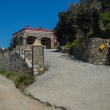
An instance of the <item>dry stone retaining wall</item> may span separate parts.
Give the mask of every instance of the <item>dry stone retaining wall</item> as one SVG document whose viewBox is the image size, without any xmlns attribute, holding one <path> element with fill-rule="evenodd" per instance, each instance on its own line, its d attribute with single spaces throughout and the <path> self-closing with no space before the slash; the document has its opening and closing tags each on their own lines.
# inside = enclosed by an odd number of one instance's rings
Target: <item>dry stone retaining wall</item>
<svg viewBox="0 0 110 110">
<path fill-rule="evenodd" d="M 40 44 L 38 40 L 36 39 L 34 43 L 31 47 L 30 49 L 28 46 L 26 46 L 24 47 L 20 45 L 18 46 L 16 46 L 16 48 L 10 52 L 9 51 L 1 50 L 0 53 L 0 68 L 4 68 L 10 71 L 12 71 L 16 74 L 30 73 L 34 75 L 38 75 L 40 70 L 43 70 L 44 62 L 44 47 Z"/>
<path fill-rule="evenodd" d="M 86 39 L 76 46 L 73 51 L 73 55 L 80 60 L 93 64 L 101 65 L 105 64 L 108 65 L 109 63 L 109 56 L 108 41 L 107 39 L 95 38 L 88 38 L 90 39 Z M 101 51 L 99 48 L 99 46 L 102 44 L 106 45 L 105 46 L 105 48 Z"/>
<path fill-rule="evenodd" d="M 68 53 L 69 54 L 70 53 L 70 49 L 66 49 L 64 47 L 61 51 L 63 52 L 61 53 Z"/>
<path fill-rule="evenodd" d="M 31 68 L 29 68 L 23 58 L 22 60 L 22 56 L 21 58 L 20 56 L 18 53 L 14 53 L 14 54 L 2 57 L 1 59 L 0 57 L 0 68 L 5 68 L 6 70 L 14 72 L 16 74 L 22 74 L 27 73 L 31 73 Z"/>
</svg>

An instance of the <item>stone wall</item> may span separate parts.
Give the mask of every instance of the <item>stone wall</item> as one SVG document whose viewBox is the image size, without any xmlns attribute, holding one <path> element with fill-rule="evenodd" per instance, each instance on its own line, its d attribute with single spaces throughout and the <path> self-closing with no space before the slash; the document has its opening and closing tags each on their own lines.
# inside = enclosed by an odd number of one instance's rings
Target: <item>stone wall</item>
<svg viewBox="0 0 110 110">
<path fill-rule="evenodd" d="M 36 39 L 34 43 L 31 47 L 30 49 L 27 44 L 27 46 L 20 46 L 22 45 L 16 46 L 16 48 L 15 49 L 10 51 L 11 52 L 7 51 L 4 50 L 0 52 L 0 68 L 4 68 L 10 71 L 12 71 L 16 74 L 18 74 L 29 73 L 34 75 L 38 75 L 40 70 L 43 70 L 44 64 L 44 47 L 40 44 L 39 40 Z"/>
<path fill-rule="evenodd" d="M 0 58 L 0 68 L 5 68 L 6 70 L 14 72 L 16 74 L 21 74 L 28 73 L 28 74 L 32 72 L 31 69 L 32 68 L 29 68 L 23 58 L 22 57 L 21 58 L 19 54 L 15 52 L 14 54 L 5 56 Z M 11 54 L 9 52 L 5 52 L 5 54 Z"/>
<path fill-rule="evenodd" d="M 62 53 L 66 53 L 69 54 L 70 53 L 70 49 L 65 49 L 64 47 L 61 51 Z"/>
<path fill-rule="evenodd" d="M 80 60 L 93 64 L 100 65 L 109 65 L 109 56 L 108 41 L 107 39 L 95 38 L 89 38 L 91 39 L 86 39 L 76 46 L 73 51 L 73 55 Z M 99 46 L 102 44 L 106 45 L 104 46 L 106 47 L 102 50 L 99 49 Z"/>
</svg>

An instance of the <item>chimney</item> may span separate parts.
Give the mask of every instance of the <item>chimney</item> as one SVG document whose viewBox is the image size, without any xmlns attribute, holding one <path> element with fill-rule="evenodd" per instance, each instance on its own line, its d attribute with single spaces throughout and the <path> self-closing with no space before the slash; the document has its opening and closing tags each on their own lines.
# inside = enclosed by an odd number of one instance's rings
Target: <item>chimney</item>
<svg viewBox="0 0 110 110">
<path fill-rule="evenodd" d="M 30 26 L 28 25 L 25 27 L 28 28 Z"/>
</svg>

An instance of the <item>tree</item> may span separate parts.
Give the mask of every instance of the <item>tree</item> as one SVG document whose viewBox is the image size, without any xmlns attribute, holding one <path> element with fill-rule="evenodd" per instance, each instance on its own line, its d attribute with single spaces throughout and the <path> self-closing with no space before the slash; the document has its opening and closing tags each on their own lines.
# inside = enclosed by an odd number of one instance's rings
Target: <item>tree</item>
<svg viewBox="0 0 110 110">
<path fill-rule="evenodd" d="M 78 9 L 76 10 L 78 10 L 77 15 L 77 24 L 80 31 L 83 31 L 81 32 L 85 35 L 90 29 L 92 24 L 90 15 L 89 10 L 88 10 L 86 5 L 84 4 L 80 4 L 82 5 L 78 5 Z"/>
<path fill-rule="evenodd" d="M 95 35 L 99 34 L 101 29 L 100 26 L 101 23 L 105 25 L 105 26 L 107 30 L 110 26 L 109 12 L 110 6 L 110 2 L 107 2 L 110 0 L 79 0 L 77 4 L 71 3 L 70 3 L 67 11 L 61 12 L 58 13 L 59 20 L 56 25 L 56 26 L 53 31 L 57 38 L 60 44 L 60 45 L 64 45 L 68 42 L 72 42 L 76 37 L 85 38 L 90 35 L 94 34 Z M 104 14 L 108 16 L 106 20 L 105 17 L 103 17 Z"/>
<path fill-rule="evenodd" d="M 10 44 L 10 49 L 12 47 L 13 48 L 17 47 L 15 46 L 18 45 L 19 42 L 18 37 L 14 37 L 16 38 L 11 39 Z"/>
<path fill-rule="evenodd" d="M 103 11 L 109 9 L 110 9 L 110 0 L 98 0 L 98 2 L 101 2 L 101 6 Z"/>
<path fill-rule="evenodd" d="M 80 25 L 79 26 L 80 29 L 81 27 L 84 32 L 89 30 L 89 26 L 90 28 L 92 25 L 93 33 L 96 34 L 100 32 L 99 25 L 99 15 L 101 11 L 101 2 L 97 0 L 84 0 L 82 1 L 84 2 L 80 2 L 83 0 L 80 0 L 79 1 L 80 5 L 79 3 L 78 14 L 79 12 L 78 17 L 78 21 Z M 83 22 L 81 26 L 81 23 L 83 21 L 84 21 L 84 24 Z M 81 20 L 81 22 L 79 21 Z M 82 18 L 82 21 L 81 19 Z"/>
<path fill-rule="evenodd" d="M 56 25 L 56 26 L 53 31 L 56 36 L 58 41 L 59 41 L 60 45 L 64 46 L 67 42 L 72 42 L 75 38 L 74 34 L 75 36 L 75 31 L 73 26 L 74 22 L 74 20 L 69 16 L 69 12 L 67 11 L 63 12 L 59 12 L 58 14 L 59 20 L 57 24 Z"/>
<path fill-rule="evenodd" d="M 96 34 L 100 32 L 99 23 L 99 15 L 101 11 L 101 3 L 99 2 L 96 1 L 98 0 L 94 0 L 90 5 L 90 9 L 92 9 L 90 11 L 92 16 L 93 28 L 93 33 Z"/>
</svg>

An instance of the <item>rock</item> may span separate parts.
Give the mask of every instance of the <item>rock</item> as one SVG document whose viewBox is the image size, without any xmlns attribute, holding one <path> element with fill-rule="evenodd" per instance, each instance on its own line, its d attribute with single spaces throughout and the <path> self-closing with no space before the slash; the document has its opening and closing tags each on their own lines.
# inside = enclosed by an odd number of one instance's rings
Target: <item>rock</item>
<svg viewBox="0 0 110 110">
<path fill-rule="evenodd" d="M 88 60 L 89 63 L 93 63 L 93 61 L 90 57 Z"/>
<path fill-rule="evenodd" d="M 92 64 L 96 65 L 99 63 L 95 62 Z"/>
<path fill-rule="evenodd" d="M 103 62 L 99 62 L 98 65 L 103 65 L 104 63 Z"/>
<path fill-rule="evenodd" d="M 107 59 L 102 59 L 102 62 L 105 62 L 106 60 Z"/>
<path fill-rule="evenodd" d="M 106 64 L 106 61 L 110 59 L 107 58 L 109 58 L 108 56 L 108 52 L 107 41 L 108 41 L 107 39 L 95 38 L 88 38 L 90 39 L 86 39 L 82 41 L 79 45 L 74 48 L 73 52 L 75 57 L 79 59 L 83 59 L 82 60 L 87 62 L 90 63 L 97 64 L 99 63 L 101 65 Z M 105 47 L 102 52 L 101 50 L 100 52 L 99 47 L 102 43 L 103 45 L 104 43 Z"/>
</svg>

